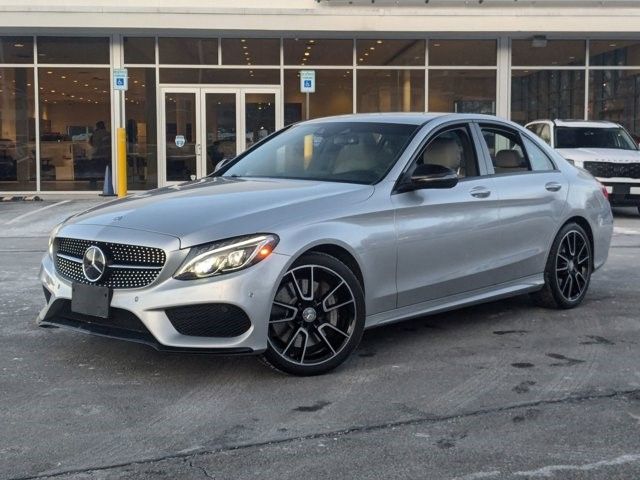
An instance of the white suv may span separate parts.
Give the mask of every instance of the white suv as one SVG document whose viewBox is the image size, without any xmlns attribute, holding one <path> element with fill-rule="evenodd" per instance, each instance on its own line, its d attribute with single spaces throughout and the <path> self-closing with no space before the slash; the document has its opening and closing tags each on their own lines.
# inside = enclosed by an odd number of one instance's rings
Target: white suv
<svg viewBox="0 0 640 480">
<path fill-rule="evenodd" d="M 588 171 L 606 186 L 611 204 L 622 206 L 636 206 L 640 213 L 640 151 L 635 140 L 621 125 L 606 121 L 558 120 L 538 120 L 525 125 L 528 129 L 540 137 L 571 163 Z"/>
</svg>

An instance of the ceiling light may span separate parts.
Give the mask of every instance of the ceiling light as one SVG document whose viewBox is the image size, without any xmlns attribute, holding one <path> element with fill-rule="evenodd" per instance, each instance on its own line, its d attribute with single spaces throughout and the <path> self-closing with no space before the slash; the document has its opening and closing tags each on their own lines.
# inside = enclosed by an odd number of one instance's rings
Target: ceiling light
<svg viewBox="0 0 640 480">
<path fill-rule="evenodd" d="M 304 52 L 304 55 L 305 57 L 310 55 L 310 53 L 308 52 Z"/>
<path fill-rule="evenodd" d="M 13 46 L 17 48 L 21 48 L 24 47 L 24 44 L 19 43 L 15 43 Z"/>
<path fill-rule="evenodd" d="M 51 74 L 54 72 L 51 71 L 47 71 L 47 74 Z"/>
<path fill-rule="evenodd" d="M 377 40 L 376 42 L 377 44 L 381 44 L 384 42 L 381 40 Z"/>
</svg>

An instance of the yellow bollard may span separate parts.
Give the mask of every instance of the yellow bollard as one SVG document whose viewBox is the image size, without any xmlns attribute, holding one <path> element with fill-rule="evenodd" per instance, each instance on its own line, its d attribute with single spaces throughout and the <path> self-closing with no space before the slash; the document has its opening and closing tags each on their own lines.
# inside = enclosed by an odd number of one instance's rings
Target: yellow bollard
<svg viewBox="0 0 640 480">
<path fill-rule="evenodd" d="M 124 198 L 127 194 L 127 169 L 126 134 L 126 130 L 123 128 L 118 128 L 117 131 L 117 192 L 118 198 Z"/>
</svg>

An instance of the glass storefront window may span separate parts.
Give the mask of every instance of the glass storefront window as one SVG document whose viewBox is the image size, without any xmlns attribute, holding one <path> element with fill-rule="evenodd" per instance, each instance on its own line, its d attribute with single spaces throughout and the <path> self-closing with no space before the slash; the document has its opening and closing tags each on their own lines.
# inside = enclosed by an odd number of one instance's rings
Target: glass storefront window
<svg viewBox="0 0 640 480">
<path fill-rule="evenodd" d="M 283 43 L 284 53 L 284 61 L 285 65 L 353 65 L 353 40 L 321 39 L 295 39 L 284 39 Z"/>
<path fill-rule="evenodd" d="M 636 40 L 592 40 L 589 47 L 590 59 L 590 65 L 595 66 L 631 66 L 640 65 L 640 41 Z"/>
<path fill-rule="evenodd" d="M 218 42 L 217 38 L 193 38 L 179 37 L 165 38 L 158 38 L 159 54 L 159 62 L 162 64 L 176 64 L 185 65 L 189 64 L 196 65 L 218 65 Z"/>
<path fill-rule="evenodd" d="M 357 40 L 356 47 L 357 64 L 369 66 L 423 66 L 425 63 L 425 40 L 396 40 L 378 39 L 376 40 Z"/>
<path fill-rule="evenodd" d="M 430 70 L 429 75 L 429 111 L 437 112 L 475 113 L 488 114 L 495 114 L 496 108 L 496 70 Z"/>
<path fill-rule="evenodd" d="M 584 40 L 541 40 L 528 39 L 524 40 L 512 40 L 512 65 L 517 66 L 564 66 L 585 65 L 586 51 L 586 44 Z"/>
<path fill-rule="evenodd" d="M 287 125 L 302 120 L 334 115 L 353 113 L 353 82 L 351 70 L 316 70 L 316 92 L 307 94 L 300 92 L 300 81 L 298 69 L 285 70 L 284 85 L 284 124 Z"/>
<path fill-rule="evenodd" d="M 0 37 L 0 63 L 33 63 L 33 37 Z"/>
<path fill-rule="evenodd" d="M 621 124 L 631 132 L 637 142 L 640 138 L 640 70 L 591 70 L 589 74 L 589 118 L 596 120 L 609 120 Z"/>
<path fill-rule="evenodd" d="M 111 164 L 111 131 L 110 72 L 108 68 L 51 68 L 43 67 L 38 70 L 40 92 L 39 101 L 40 125 L 40 157 L 41 189 L 46 190 L 102 190 L 106 167 Z"/>
<path fill-rule="evenodd" d="M 275 69 L 200 69 L 160 68 L 160 83 L 167 83 L 178 84 L 182 83 L 211 84 L 261 84 L 263 85 L 280 83 L 280 71 Z"/>
<path fill-rule="evenodd" d="M 124 62 L 127 64 L 155 64 L 155 38 L 151 37 L 124 37 Z"/>
<path fill-rule="evenodd" d="M 249 39 L 228 39 L 224 38 L 221 42 L 222 58 L 222 64 L 227 65 L 280 65 L 280 39 L 257 39 L 253 38 Z"/>
<path fill-rule="evenodd" d="M 11 191 L 27 191 L 36 189 L 35 130 L 33 72 L 33 68 L 0 68 L 0 190 Z"/>
<path fill-rule="evenodd" d="M 357 113 L 401 111 L 407 112 L 412 111 L 424 111 L 424 89 L 425 75 L 424 70 L 358 70 L 357 75 Z"/>
<path fill-rule="evenodd" d="M 489 66 L 496 65 L 497 61 L 497 56 L 496 52 L 497 44 L 495 40 L 456 40 L 434 39 L 429 41 L 429 64 L 435 66 Z"/>
<path fill-rule="evenodd" d="M 125 95 L 125 107 L 127 150 L 127 173 L 129 190 L 143 190 L 158 187 L 158 173 L 157 148 L 155 68 L 128 68 L 129 87 Z"/>
<path fill-rule="evenodd" d="M 512 70 L 511 119 L 516 122 L 523 124 L 540 119 L 584 119 L 584 71 L 580 70 Z"/>
<path fill-rule="evenodd" d="M 38 53 L 38 62 L 42 64 L 56 63 L 61 64 L 73 63 L 84 64 L 110 64 L 110 54 L 109 49 L 110 43 L 109 38 L 103 37 L 37 37 Z"/>
</svg>

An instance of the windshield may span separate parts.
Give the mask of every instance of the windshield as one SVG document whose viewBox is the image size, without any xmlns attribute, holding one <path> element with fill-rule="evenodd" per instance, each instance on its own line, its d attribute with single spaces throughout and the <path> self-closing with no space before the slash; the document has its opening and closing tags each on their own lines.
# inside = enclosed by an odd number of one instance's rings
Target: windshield
<svg viewBox="0 0 640 480">
<path fill-rule="evenodd" d="M 226 168 L 222 168 L 222 176 L 259 177 L 317 180 L 369 184 L 375 183 L 382 179 L 399 157 L 418 126 L 414 125 L 359 122 L 328 122 L 297 125 L 266 141 Z"/>
<path fill-rule="evenodd" d="M 610 128 L 594 128 L 558 127 L 556 130 L 556 148 L 602 148 L 632 150 L 637 150 L 636 144 L 627 132 L 623 129 L 618 127 Z"/>
</svg>

